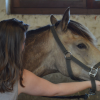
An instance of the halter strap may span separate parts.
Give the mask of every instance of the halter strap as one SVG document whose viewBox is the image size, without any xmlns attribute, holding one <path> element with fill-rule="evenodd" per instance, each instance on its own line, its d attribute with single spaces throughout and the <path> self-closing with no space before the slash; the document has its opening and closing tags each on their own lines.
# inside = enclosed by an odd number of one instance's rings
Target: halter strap
<svg viewBox="0 0 100 100">
<path fill-rule="evenodd" d="M 89 67 L 85 65 L 81 62 L 78 60 L 73 56 L 72 55 L 71 53 L 67 51 L 65 47 L 64 47 L 57 34 L 54 28 L 54 26 L 51 26 L 51 30 L 54 37 L 57 43 L 64 54 L 65 56 L 67 67 L 69 76 L 72 78 L 70 79 L 77 80 L 81 81 L 79 80 L 83 81 L 82 80 L 74 76 L 71 68 L 71 63 L 70 65 L 71 60 L 76 63 L 81 67 L 88 72 L 89 72 L 90 77 L 92 86 L 92 92 L 96 93 L 95 92 L 96 90 L 95 77 L 96 76 L 98 71 L 98 67 L 100 66 L 100 62 L 98 63 L 93 67 L 89 68 Z M 70 53 L 70 55 L 68 58 L 66 55 L 69 53 Z"/>
</svg>

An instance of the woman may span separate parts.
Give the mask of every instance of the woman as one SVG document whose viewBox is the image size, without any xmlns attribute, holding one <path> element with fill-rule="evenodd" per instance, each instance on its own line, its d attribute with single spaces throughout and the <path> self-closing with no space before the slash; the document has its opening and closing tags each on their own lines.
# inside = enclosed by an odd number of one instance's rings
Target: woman
<svg viewBox="0 0 100 100">
<path fill-rule="evenodd" d="M 22 64 L 22 52 L 24 48 L 25 40 L 25 34 L 28 28 L 28 25 L 23 23 L 22 21 L 19 21 L 15 19 L 10 19 L 8 20 L 4 20 L 0 22 L 0 100 L 16 100 L 18 95 L 21 93 L 24 93 L 37 96 L 57 96 L 73 94 L 77 92 L 81 91 L 88 88 L 91 88 L 91 82 L 89 81 L 81 82 L 63 83 L 58 84 L 54 84 L 44 79 L 37 76 L 31 72 L 25 69 L 23 69 Z M 97 91 L 100 91 L 100 82 L 98 81 L 96 81 Z"/>
</svg>

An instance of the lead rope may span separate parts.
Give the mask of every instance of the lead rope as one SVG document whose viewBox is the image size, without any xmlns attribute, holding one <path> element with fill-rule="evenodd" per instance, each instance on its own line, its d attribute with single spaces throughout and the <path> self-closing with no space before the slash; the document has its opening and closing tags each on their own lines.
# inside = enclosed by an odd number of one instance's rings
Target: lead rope
<svg viewBox="0 0 100 100">
<path fill-rule="evenodd" d="M 56 96 L 48 97 L 46 98 L 50 98 L 63 99 L 78 99 L 78 100 L 82 99 L 87 100 L 89 96 L 87 95 L 89 94 L 84 94 L 86 95 L 82 95 L 78 96 L 79 95 L 73 96 Z M 47 96 L 42 96 L 45 97 Z"/>
</svg>

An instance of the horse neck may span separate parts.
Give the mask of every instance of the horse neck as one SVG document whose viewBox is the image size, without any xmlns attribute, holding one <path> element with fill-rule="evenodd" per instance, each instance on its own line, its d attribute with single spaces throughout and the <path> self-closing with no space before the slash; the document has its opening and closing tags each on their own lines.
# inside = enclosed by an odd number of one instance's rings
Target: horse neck
<svg viewBox="0 0 100 100">
<path fill-rule="evenodd" d="M 53 65 L 50 63 L 52 59 L 50 59 L 50 54 L 52 50 L 51 50 L 52 48 L 50 47 L 52 47 L 50 43 L 51 39 L 50 41 L 51 37 L 51 33 L 48 29 L 47 31 L 40 33 L 42 34 L 35 35 L 33 39 L 32 38 L 32 37 L 26 39 L 27 46 L 26 44 L 25 49 L 24 55 L 23 59 L 24 57 L 23 63 L 24 61 L 24 67 L 29 70 L 33 72 L 37 75 L 39 76 L 43 76 L 52 72 L 56 72 L 53 70 L 51 72 L 50 68 L 49 71 L 47 70 L 49 66 Z"/>
</svg>

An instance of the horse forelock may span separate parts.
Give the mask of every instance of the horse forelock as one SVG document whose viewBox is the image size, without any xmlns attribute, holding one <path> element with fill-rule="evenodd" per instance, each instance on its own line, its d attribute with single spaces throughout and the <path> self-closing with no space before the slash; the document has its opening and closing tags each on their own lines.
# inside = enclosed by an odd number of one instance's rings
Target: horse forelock
<svg viewBox="0 0 100 100">
<path fill-rule="evenodd" d="M 67 28 L 71 30 L 71 32 L 72 30 L 75 35 L 79 35 L 93 43 L 95 45 L 96 45 L 96 41 L 97 42 L 95 37 L 94 36 L 89 30 L 88 28 L 81 24 L 75 21 L 71 20 L 70 20 L 68 24 L 68 27 Z M 57 27 L 59 25 L 60 21 L 59 21 L 54 25 Z"/>
<path fill-rule="evenodd" d="M 70 21 L 68 25 L 68 29 L 73 30 L 71 31 L 75 31 L 73 33 L 77 35 L 79 35 L 93 43 L 95 46 L 96 44 L 96 39 L 92 33 L 90 32 L 88 28 L 81 24 L 77 22 L 70 20 Z"/>
</svg>

